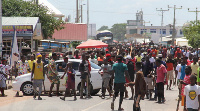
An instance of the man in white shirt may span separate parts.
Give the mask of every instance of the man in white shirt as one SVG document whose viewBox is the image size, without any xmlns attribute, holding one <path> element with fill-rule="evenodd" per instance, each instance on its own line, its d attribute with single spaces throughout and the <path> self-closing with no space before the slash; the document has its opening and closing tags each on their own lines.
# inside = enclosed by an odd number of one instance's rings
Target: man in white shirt
<svg viewBox="0 0 200 111">
<path fill-rule="evenodd" d="M 198 111 L 200 104 L 199 105 L 200 97 L 200 88 L 199 86 L 195 84 L 196 80 L 196 76 L 195 75 L 191 75 L 190 78 L 190 82 L 192 83 L 186 86 L 185 87 L 184 91 L 185 99 L 184 104 L 185 102 L 184 106 L 184 110 L 188 109 L 186 110 L 188 111 Z"/>
<path fill-rule="evenodd" d="M 152 53 L 149 54 L 149 59 L 150 63 L 155 63 L 155 59 L 156 58 L 152 57 Z"/>
</svg>

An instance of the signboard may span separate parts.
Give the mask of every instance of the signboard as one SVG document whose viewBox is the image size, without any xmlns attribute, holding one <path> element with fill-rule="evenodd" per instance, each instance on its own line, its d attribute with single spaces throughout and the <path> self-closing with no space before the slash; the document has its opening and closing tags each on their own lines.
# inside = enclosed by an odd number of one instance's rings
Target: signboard
<svg viewBox="0 0 200 111">
<path fill-rule="evenodd" d="M 14 34 L 14 30 L 16 30 L 16 34 L 33 34 L 33 26 L 31 25 L 15 25 L 17 26 L 13 25 L 14 26 L 10 25 L 3 25 L 2 28 L 2 32 L 3 36 L 5 34 Z"/>
</svg>

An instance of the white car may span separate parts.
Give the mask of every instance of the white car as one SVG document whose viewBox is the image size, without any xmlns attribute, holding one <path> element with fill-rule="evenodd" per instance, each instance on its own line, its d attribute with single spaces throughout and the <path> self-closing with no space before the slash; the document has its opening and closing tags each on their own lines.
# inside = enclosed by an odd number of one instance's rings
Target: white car
<svg viewBox="0 0 200 111">
<path fill-rule="evenodd" d="M 16 78 L 12 84 L 14 92 L 15 91 L 22 91 L 24 95 L 32 95 L 34 91 L 33 90 L 33 86 L 31 80 L 31 73 L 29 73 L 16 77 Z M 102 86 L 102 78 L 98 72 L 100 68 L 99 66 L 91 62 L 91 79 L 90 77 L 91 88 L 90 90 L 92 95 L 93 95 L 97 94 L 100 90 Z M 74 70 L 75 70 L 76 73 L 75 78 L 75 89 L 79 91 L 80 91 L 81 81 L 80 77 L 81 75 L 79 71 L 78 72 L 79 65 L 81 61 L 80 59 L 69 59 L 69 62 L 71 62 Z M 45 88 L 45 90 L 48 91 L 50 90 L 50 86 L 51 84 L 47 76 L 45 76 L 44 85 L 42 90 L 44 91 L 44 86 Z M 65 77 L 64 79 L 60 79 L 60 86 L 59 90 L 60 92 L 64 92 L 66 88 L 65 85 L 65 81 L 66 83 Z M 56 62 L 57 66 L 57 70 L 59 66 L 58 64 L 61 64 L 65 61 L 63 60 L 57 60 Z M 62 76 L 64 73 L 65 72 L 61 71 L 62 70 L 58 71 L 59 77 L 63 77 Z M 56 85 L 54 85 L 53 91 L 56 91 Z"/>
</svg>

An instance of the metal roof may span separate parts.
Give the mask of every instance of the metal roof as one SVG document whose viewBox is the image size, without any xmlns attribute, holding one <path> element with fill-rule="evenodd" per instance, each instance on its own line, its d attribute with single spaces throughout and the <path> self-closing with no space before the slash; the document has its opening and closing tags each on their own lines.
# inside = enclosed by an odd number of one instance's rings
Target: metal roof
<svg viewBox="0 0 200 111">
<path fill-rule="evenodd" d="M 35 27 L 39 20 L 39 17 L 2 17 L 2 25 L 33 25 L 33 29 L 34 31 Z"/>
</svg>

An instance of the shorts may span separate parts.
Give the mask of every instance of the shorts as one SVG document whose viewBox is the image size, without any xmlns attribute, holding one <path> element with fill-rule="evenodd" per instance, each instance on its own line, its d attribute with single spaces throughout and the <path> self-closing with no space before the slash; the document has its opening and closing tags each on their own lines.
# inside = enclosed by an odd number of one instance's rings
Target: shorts
<svg viewBox="0 0 200 111">
<path fill-rule="evenodd" d="M 114 91 L 117 92 L 125 92 L 126 89 L 124 85 L 126 84 L 124 83 L 114 83 Z"/>
<path fill-rule="evenodd" d="M 110 85 L 109 84 L 110 78 L 108 76 L 107 78 L 103 78 L 103 87 L 106 88 Z"/>
<path fill-rule="evenodd" d="M 167 71 L 167 80 L 173 80 L 174 79 L 173 70 L 169 71 Z"/>
<path fill-rule="evenodd" d="M 33 86 L 38 87 L 42 87 L 43 81 L 43 79 L 37 79 L 39 80 L 34 79 L 33 82 Z"/>
<path fill-rule="evenodd" d="M 144 77 L 146 84 L 147 86 L 148 84 L 148 91 L 150 89 L 154 89 L 153 82 L 152 78 Z"/>
<path fill-rule="evenodd" d="M 0 88 L 5 88 L 6 87 L 6 83 L 5 80 L 0 80 Z"/>
</svg>

